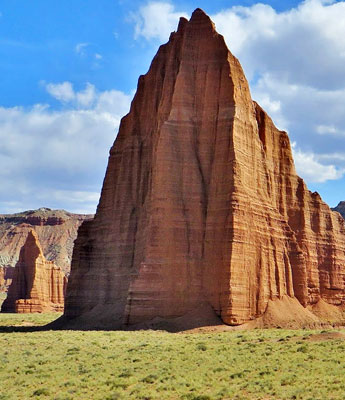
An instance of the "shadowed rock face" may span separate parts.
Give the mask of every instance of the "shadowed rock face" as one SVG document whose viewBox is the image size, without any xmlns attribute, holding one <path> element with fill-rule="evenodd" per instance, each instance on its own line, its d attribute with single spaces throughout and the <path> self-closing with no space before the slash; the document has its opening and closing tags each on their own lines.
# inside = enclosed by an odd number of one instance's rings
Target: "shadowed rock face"
<svg viewBox="0 0 345 400">
<path fill-rule="evenodd" d="M 26 241 L 20 252 L 19 260 L 14 270 L 12 282 L 9 288 L 7 297 L 2 306 L 1 312 L 16 312 L 21 313 L 40 312 L 63 311 L 64 303 L 64 296 L 67 283 L 67 279 L 64 273 L 51 261 L 47 261 L 44 256 L 36 233 L 32 229 L 29 233 Z"/>
<path fill-rule="evenodd" d="M 147 74 L 139 78 L 138 87 L 129 114 L 122 119 L 118 135 L 111 150 L 102 192 L 95 219 L 82 223 L 74 249 L 71 275 L 67 291 L 64 320 L 92 327 L 122 327 L 156 319 L 171 320 L 187 315 L 192 318 L 194 310 L 202 324 L 203 309 L 206 323 L 210 310 L 228 324 L 237 325 L 262 316 L 270 302 L 290 298 L 302 308 L 316 304 L 321 298 L 332 305 L 344 304 L 345 240 L 344 220 L 323 202 L 318 194 L 309 192 L 303 180 L 296 175 L 288 135 L 276 129 L 271 120 L 258 104 L 252 101 L 247 81 L 239 62 L 227 49 L 223 37 L 216 32 L 213 23 L 203 11 L 197 8 L 189 21 L 181 17 L 177 32 L 172 33 L 168 43 L 160 47 Z"/>
</svg>

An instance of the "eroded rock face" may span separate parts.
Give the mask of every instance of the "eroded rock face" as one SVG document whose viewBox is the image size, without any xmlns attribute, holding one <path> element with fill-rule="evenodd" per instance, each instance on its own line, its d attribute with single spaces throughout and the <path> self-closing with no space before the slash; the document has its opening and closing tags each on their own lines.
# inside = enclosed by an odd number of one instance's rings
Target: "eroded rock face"
<svg viewBox="0 0 345 400">
<path fill-rule="evenodd" d="M 76 237 L 78 228 L 84 219 L 89 219 L 93 217 L 92 215 L 75 214 L 67 212 L 63 210 L 53 210 L 46 208 L 42 208 L 35 210 L 25 211 L 21 213 L 13 214 L 0 215 L 0 291 L 5 291 L 10 284 L 10 280 L 6 280 L 6 285 L 1 285 L 1 276 L 5 275 L 10 276 L 19 258 L 20 251 L 25 242 L 29 232 L 34 229 L 37 234 L 45 256 L 48 260 L 52 261 L 66 273 L 69 273 L 71 263 L 73 244 Z"/>
<path fill-rule="evenodd" d="M 21 313 L 42 312 L 63 311 L 64 305 L 64 298 L 67 282 L 67 278 L 60 268 L 51 261 L 46 260 L 39 242 L 38 237 L 34 230 L 30 230 L 25 243 L 20 252 L 19 259 L 14 270 L 12 282 L 8 291 L 7 297 L 3 303 L 1 310 L 3 312 L 14 312 Z"/>
<path fill-rule="evenodd" d="M 204 309 L 206 319 L 210 309 L 227 324 L 236 325 L 261 317 L 271 303 L 277 300 L 277 304 L 301 304 L 310 320 L 310 311 L 305 308 L 321 301 L 334 305 L 344 305 L 345 239 L 344 221 L 323 202 L 318 194 L 309 192 L 303 180 L 296 175 L 288 135 L 279 131 L 259 105 L 252 101 L 247 81 L 239 62 L 228 50 L 222 36 L 217 33 L 209 17 L 197 8 L 189 21 L 181 17 L 177 32 L 172 33 L 168 43 L 160 47 L 147 74 L 139 78 L 138 87 L 129 114 L 122 119 L 118 135 L 111 150 L 100 201 L 94 220 L 84 222 L 80 228 L 73 255 L 71 276 L 67 292 L 64 321 L 96 327 L 110 326 L 116 328 L 162 319 L 172 321 L 197 311 L 199 324 Z"/>
</svg>

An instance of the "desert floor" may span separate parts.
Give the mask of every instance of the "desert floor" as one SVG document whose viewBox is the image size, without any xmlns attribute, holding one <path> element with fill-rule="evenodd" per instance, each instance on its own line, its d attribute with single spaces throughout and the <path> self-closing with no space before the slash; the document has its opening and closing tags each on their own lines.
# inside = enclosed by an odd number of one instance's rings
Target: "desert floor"
<svg viewBox="0 0 345 400">
<path fill-rule="evenodd" d="M 174 334 L 161 331 L 59 331 L 39 330 L 41 326 L 56 318 L 57 314 L 0 314 L 0 399 L 30 399 L 34 398 L 64 400 L 71 399 L 206 399 L 345 399 L 345 331 L 337 330 L 290 330 L 274 329 L 220 332 L 202 331 Z"/>
</svg>

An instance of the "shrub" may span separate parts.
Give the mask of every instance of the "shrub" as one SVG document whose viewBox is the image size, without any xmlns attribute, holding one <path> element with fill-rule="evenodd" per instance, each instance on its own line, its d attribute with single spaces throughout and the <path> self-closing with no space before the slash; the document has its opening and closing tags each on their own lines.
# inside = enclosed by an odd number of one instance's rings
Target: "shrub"
<svg viewBox="0 0 345 400">
<path fill-rule="evenodd" d="M 38 389 L 33 392 L 33 396 L 42 396 L 40 395 L 48 396 L 49 394 L 49 390 L 45 388 L 40 388 Z"/>
</svg>

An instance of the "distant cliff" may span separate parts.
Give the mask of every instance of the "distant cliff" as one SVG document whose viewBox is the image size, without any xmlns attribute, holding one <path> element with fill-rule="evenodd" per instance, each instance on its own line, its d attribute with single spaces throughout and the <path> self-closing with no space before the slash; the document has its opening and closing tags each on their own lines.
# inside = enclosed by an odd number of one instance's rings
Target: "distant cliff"
<svg viewBox="0 0 345 400">
<path fill-rule="evenodd" d="M 36 232 L 42 247 L 43 253 L 47 260 L 52 261 L 66 273 L 69 274 L 74 241 L 77 235 L 77 231 L 81 223 L 86 219 L 90 219 L 94 215 L 75 214 L 62 210 L 52 210 L 48 208 L 41 208 L 37 210 L 31 210 L 13 214 L 0 214 L 0 291 L 6 290 L 11 281 L 12 270 L 18 261 L 20 251 L 25 242 L 29 232 L 32 228 Z"/>
<path fill-rule="evenodd" d="M 333 211 L 336 211 L 340 213 L 345 220 L 345 201 L 341 201 L 336 207 L 332 208 Z"/>
</svg>

